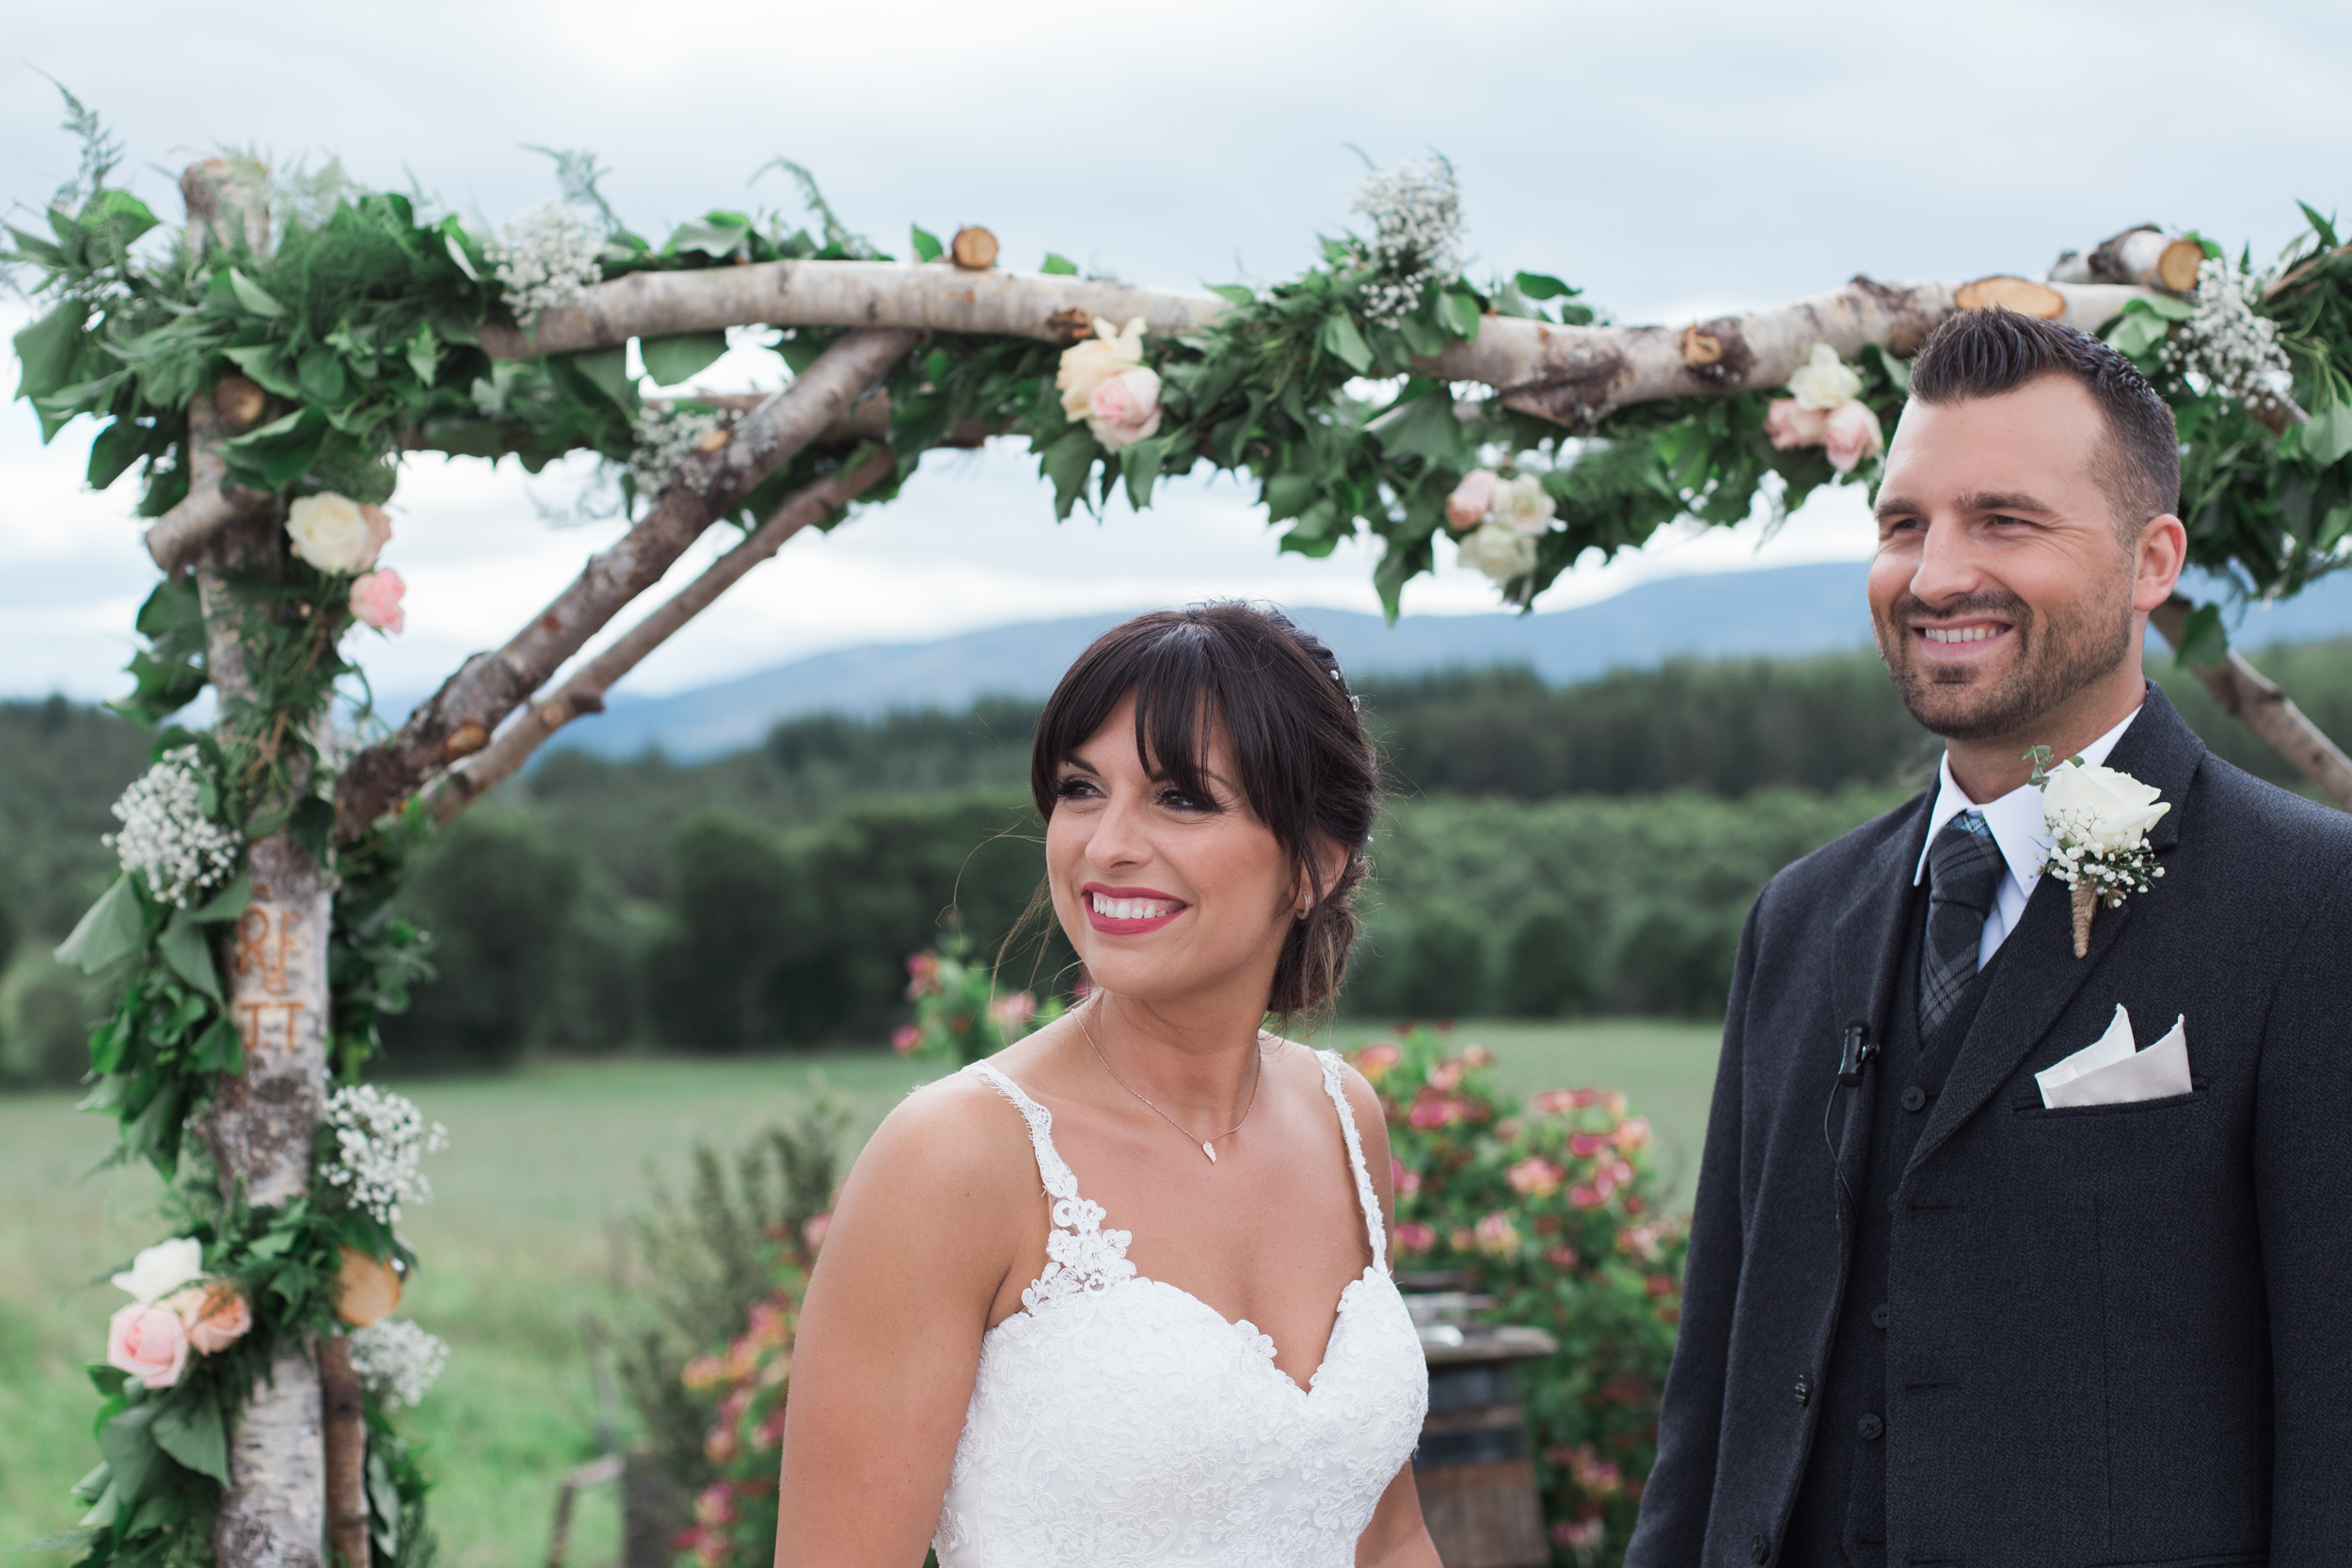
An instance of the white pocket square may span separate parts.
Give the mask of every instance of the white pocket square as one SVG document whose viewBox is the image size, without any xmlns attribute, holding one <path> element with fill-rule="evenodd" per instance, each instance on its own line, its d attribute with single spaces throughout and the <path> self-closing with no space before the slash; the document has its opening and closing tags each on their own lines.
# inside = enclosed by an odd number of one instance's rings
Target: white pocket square
<svg viewBox="0 0 2352 1568">
<path fill-rule="evenodd" d="M 2099 1040 L 2035 1075 L 2045 1108 L 2055 1109 L 2124 1103 L 2192 1093 L 2184 1015 L 2159 1041 L 2144 1050 L 2137 1050 L 2127 1010 L 2120 1004 L 2109 1027 Z"/>
</svg>

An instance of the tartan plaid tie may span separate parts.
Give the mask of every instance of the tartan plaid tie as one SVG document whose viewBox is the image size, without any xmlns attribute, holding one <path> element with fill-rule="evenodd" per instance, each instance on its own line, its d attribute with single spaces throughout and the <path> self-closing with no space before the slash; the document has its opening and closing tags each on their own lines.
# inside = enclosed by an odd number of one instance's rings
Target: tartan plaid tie
<svg viewBox="0 0 2352 1568">
<path fill-rule="evenodd" d="M 1932 1037 L 1977 972 L 1982 929 L 2007 865 L 1983 816 L 1965 811 L 1949 821 L 1938 834 L 1929 853 L 1931 903 L 1927 921 L 1919 990 L 1921 1037 Z"/>
</svg>

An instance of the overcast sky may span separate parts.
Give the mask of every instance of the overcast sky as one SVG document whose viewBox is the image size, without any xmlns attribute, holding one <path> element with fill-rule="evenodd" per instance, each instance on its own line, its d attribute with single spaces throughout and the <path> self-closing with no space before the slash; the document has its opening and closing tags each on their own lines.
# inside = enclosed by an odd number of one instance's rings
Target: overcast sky
<svg viewBox="0 0 2352 1568">
<path fill-rule="evenodd" d="M 13 13 L 0 85 L 0 191 L 23 224 L 72 168 L 48 71 L 101 112 L 129 146 L 132 187 L 176 219 L 170 171 L 216 144 L 261 148 L 281 166 L 337 154 L 362 182 L 424 190 L 495 225 L 554 193 L 548 162 L 521 144 L 594 149 L 613 170 L 604 189 L 631 226 L 653 236 L 710 206 L 790 205 L 784 180 L 745 181 L 775 155 L 808 164 L 851 225 L 899 250 L 911 219 L 939 232 L 984 222 L 1021 267 L 1052 249 L 1132 280 L 1175 285 L 1289 276 L 1344 221 L 1364 152 L 1385 165 L 1443 151 L 1461 174 L 1474 273 L 1527 267 L 1563 275 L 1623 321 L 1669 321 L 1800 296 L 1862 273 L 1901 280 L 2041 271 L 2057 251 L 2150 219 L 2274 253 L 2297 226 L 2295 198 L 2342 205 L 2352 121 L 2352 8 L 2337 4 L 1628 4 L 1460 5 L 1198 0 L 1181 7 L 906 3 L 655 6 L 590 0 L 413 0 L 396 8 L 228 3 L 200 10 L 134 1 Z M 667 690 L 831 647 L 1221 594 L 1374 609 L 1368 551 L 1286 559 L 1232 482 L 1177 486 L 1153 512 L 1057 525 L 1030 461 L 1010 451 L 933 456 L 900 501 L 787 548 L 638 673 L 636 689 Z M 129 481 L 102 497 L 81 486 L 87 424 L 45 451 L 23 404 L 0 409 L 0 693 L 116 691 L 133 610 L 153 577 L 136 545 Z M 498 642 L 563 584 L 614 525 L 550 526 L 581 477 L 426 459 L 404 475 L 390 561 L 411 582 L 408 634 L 363 648 L 380 689 L 428 688 L 468 650 Z M 1543 609 L 1586 601 L 1645 575 L 1867 555 L 1867 521 L 1850 494 L 1804 514 L 1767 546 L 1745 535 L 1671 540 L 1636 560 L 1565 577 Z M 1406 594 L 1408 614 L 1490 608 L 1483 579 L 1450 565 Z M 745 355 L 726 367 L 749 381 L 768 369 Z"/>
</svg>

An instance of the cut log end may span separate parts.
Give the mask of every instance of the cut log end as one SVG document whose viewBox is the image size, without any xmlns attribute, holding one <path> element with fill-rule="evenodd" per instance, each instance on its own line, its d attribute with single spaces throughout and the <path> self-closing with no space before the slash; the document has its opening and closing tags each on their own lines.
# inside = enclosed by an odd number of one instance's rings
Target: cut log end
<svg viewBox="0 0 2352 1568">
<path fill-rule="evenodd" d="M 2021 277 L 1998 275 L 1980 278 L 1961 286 L 1954 293 L 1954 304 L 1961 309 L 2006 309 L 2012 312 L 2053 321 L 2065 315 L 2066 297 L 2049 286 Z"/>
<path fill-rule="evenodd" d="M 450 761 L 479 752 L 488 741 L 488 730 L 479 722 L 468 721 L 457 725 L 449 735 L 443 746 L 443 756 Z"/>
<path fill-rule="evenodd" d="M 1694 325 L 1685 328 L 1681 338 L 1680 350 L 1683 365 L 1693 368 L 1715 365 L 1724 357 L 1724 346 L 1720 339 Z"/>
<path fill-rule="evenodd" d="M 999 253 L 998 241 L 989 230 L 977 226 L 965 226 L 958 230 L 950 244 L 950 254 L 956 266 L 968 270 L 986 270 L 993 266 Z"/>
<path fill-rule="evenodd" d="M 230 431 L 241 431 L 256 423 L 266 408 L 266 393 L 260 385 L 245 375 L 232 372 L 222 377 L 215 385 L 213 394 L 214 407 L 224 427 Z"/>
<path fill-rule="evenodd" d="M 1047 320 L 1049 340 L 1074 343 L 1084 341 L 1092 334 L 1092 313 L 1087 310 L 1074 307 L 1055 311 Z"/>
<path fill-rule="evenodd" d="M 2180 238 L 2169 243 L 2159 258 L 2155 267 L 2156 280 L 2166 289 L 2176 293 L 2186 293 L 2193 291 L 2205 258 L 2202 246 L 2194 240 Z"/>
</svg>

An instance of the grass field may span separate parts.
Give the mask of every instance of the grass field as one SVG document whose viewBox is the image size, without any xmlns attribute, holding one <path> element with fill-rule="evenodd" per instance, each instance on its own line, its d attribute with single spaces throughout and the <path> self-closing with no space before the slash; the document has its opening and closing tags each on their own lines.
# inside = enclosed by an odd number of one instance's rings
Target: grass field
<svg viewBox="0 0 2352 1568">
<path fill-rule="evenodd" d="M 553 1503 L 562 1474 L 596 1454 L 597 1399 L 583 1345 L 582 1319 L 626 1315 L 631 1275 L 625 1217 L 645 1204 L 657 1173 L 677 1180 L 697 1139 L 731 1146 L 758 1127 L 788 1118 L 818 1077 L 855 1105 L 860 1139 L 912 1085 L 934 1071 L 870 1052 L 723 1061 L 634 1060 L 538 1064 L 509 1077 L 402 1083 L 428 1116 L 449 1125 L 453 1146 L 428 1164 L 437 1199 L 412 1211 L 403 1228 L 424 1260 L 402 1310 L 452 1343 L 450 1369 L 407 1424 L 428 1447 L 437 1483 L 434 1509 L 448 1568 L 521 1568 L 545 1561 Z M 107 1151 L 110 1131 L 101 1119 L 74 1114 L 67 1094 L 0 1098 L 0 1551 L 74 1523 L 67 1490 L 97 1460 L 87 1422 L 95 1402 L 80 1367 L 102 1353 L 105 1320 L 120 1300 L 103 1276 L 157 1234 L 155 1179 L 142 1169 L 83 1177 Z M 1713 1026 L 1606 1022 L 1561 1025 L 1465 1022 L 1456 1037 L 1488 1044 L 1509 1088 L 1592 1085 L 1623 1088 L 1656 1125 L 1666 1170 L 1688 1204 L 1718 1042 Z M 571 1562 L 595 1568 L 617 1558 L 618 1513 L 609 1497 L 593 1497 L 576 1513 Z M 1378 1031 L 1342 1025 L 1336 1043 L 1359 1044 Z"/>
</svg>

